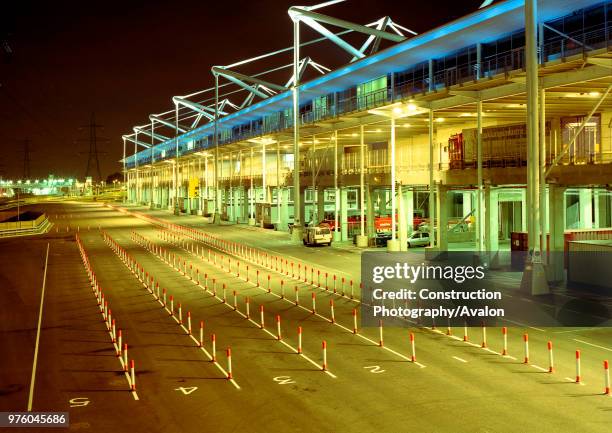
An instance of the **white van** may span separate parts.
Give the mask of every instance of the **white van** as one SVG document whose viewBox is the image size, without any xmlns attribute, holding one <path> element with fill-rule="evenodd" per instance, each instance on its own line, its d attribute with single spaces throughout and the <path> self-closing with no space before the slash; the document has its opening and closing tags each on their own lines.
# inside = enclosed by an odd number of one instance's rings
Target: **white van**
<svg viewBox="0 0 612 433">
<path fill-rule="evenodd" d="M 305 227 L 303 234 L 303 245 L 311 245 L 324 244 L 331 245 L 332 241 L 332 235 L 331 231 L 328 226 L 315 226 L 311 227 Z"/>
</svg>

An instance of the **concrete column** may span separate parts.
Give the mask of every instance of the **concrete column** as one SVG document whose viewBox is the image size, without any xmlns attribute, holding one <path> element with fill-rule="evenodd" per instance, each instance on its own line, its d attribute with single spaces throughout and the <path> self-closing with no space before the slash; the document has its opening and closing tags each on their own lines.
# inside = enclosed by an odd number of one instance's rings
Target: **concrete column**
<svg viewBox="0 0 612 433">
<path fill-rule="evenodd" d="M 414 192 L 413 188 L 404 188 L 403 197 L 402 199 L 404 208 L 406 225 L 407 225 L 406 234 L 408 236 L 413 232 L 414 216 Z"/>
<path fill-rule="evenodd" d="M 485 247 L 488 252 L 493 253 L 498 251 L 499 247 L 499 208 L 498 203 L 499 195 L 499 191 L 493 189 L 489 186 L 487 186 L 484 191 L 485 199 L 486 218 L 485 219 Z"/>
<path fill-rule="evenodd" d="M 550 241 L 550 254 L 548 258 L 547 273 L 547 278 L 549 282 L 560 282 L 564 280 L 564 247 L 565 213 L 566 209 L 565 198 L 565 188 L 551 184 L 549 186 L 550 202 L 550 206 L 548 215 L 549 219 Z"/>
<path fill-rule="evenodd" d="M 279 230 L 284 231 L 288 231 L 289 209 L 288 205 L 289 199 L 289 188 L 281 188 L 280 191 L 281 196 L 280 207 L 280 219 Z"/>
<path fill-rule="evenodd" d="M 396 141 L 395 118 L 391 116 L 390 127 L 390 153 L 391 151 L 390 159 L 391 195 L 391 238 L 387 244 L 387 251 L 400 251 L 399 242 L 397 239 L 396 226 L 397 200 L 396 193 Z"/>
<path fill-rule="evenodd" d="M 584 229 L 589 229 L 593 228 L 593 204 L 592 206 L 593 198 L 593 193 L 591 189 L 585 188 L 581 188 L 579 191 L 579 211 L 580 227 Z"/>
<path fill-rule="evenodd" d="M 348 192 L 346 187 L 340 188 L 340 220 L 341 236 L 341 240 L 344 241 L 348 240 Z"/>
<path fill-rule="evenodd" d="M 233 208 L 233 214 L 234 220 L 237 224 L 241 221 L 242 211 L 241 201 L 240 199 L 241 193 L 241 189 L 243 188 L 238 187 L 234 187 L 233 190 L 233 196 L 232 200 Z"/>
<path fill-rule="evenodd" d="M 447 204 L 448 188 L 440 183 L 436 183 L 436 209 L 438 224 L 437 223 L 436 248 L 440 252 L 448 250 L 448 208 Z"/>
<path fill-rule="evenodd" d="M 317 213 L 318 221 L 315 221 L 316 224 L 325 218 L 325 188 L 318 188 L 316 193 L 317 199 Z"/>
<path fill-rule="evenodd" d="M 254 156 L 253 147 L 251 147 L 250 152 L 249 169 L 250 167 L 250 185 L 248 193 L 249 197 L 249 217 L 248 224 L 252 226 L 256 225 L 255 214 L 255 191 L 253 181 L 253 168 Z"/>
<path fill-rule="evenodd" d="M 334 204 L 335 202 L 334 211 L 334 224 L 333 241 L 335 242 L 341 240 L 341 235 L 339 231 L 339 215 L 340 197 L 338 185 L 338 144 L 337 131 L 334 131 L 333 139 L 334 143 Z"/>
<path fill-rule="evenodd" d="M 398 186 L 398 220 L 399 224 L 398 229 L 399 239 L 398 237 L 399 247 L 399 251 L 407 251 L 407 232 L 408 234 L 406 211 L 406 201 L 404 197 L 404 192 L 401 183 Z"/>
<path fill-rule="evenodd" d="M 357 241 L 356 243 L 358 247 L 367 247 L 368 243 L 365 226 L 365 161 L 364 163 L 365 155 L 364 132 L 364 125 L 360 125 L 360 183 L 359 198 L 360 220 L 360 233 L 357 237 Z"/>
<path fill-rule="evenodd" d="M 366 205 L 365 209 L 366 227 L 367 225 L 366 236 L 369 238 L 373 238 L 376 236 L 375 223 L 374 200 L 374 191 L 372 186 L 366 185 L 365 190 L 365 197 Z"/>
<path fill-rule="evenodd" d="M 525 189 L 521 191 L 521 231 L 526 232 L 528 231 L 527 208 L 527 193 L 526 189 Z"/>
<path fill-rule="evenodd" d="M 186 192 L 187 202 L 186 211 L 187 215 L 191 215 L 191 203 L 190 188 L 191 178 L 190 180 L 191 174 L 191 164 L 192 163 L 188 162 L 184 165 L 184 171 L 186 166 Z"/>
</svg>

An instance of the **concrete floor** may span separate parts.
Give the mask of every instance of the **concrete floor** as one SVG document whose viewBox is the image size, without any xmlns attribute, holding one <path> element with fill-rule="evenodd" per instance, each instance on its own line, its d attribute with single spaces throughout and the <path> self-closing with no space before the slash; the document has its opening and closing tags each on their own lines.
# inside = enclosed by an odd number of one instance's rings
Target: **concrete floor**
<svg viewBox="0 0 612 433">
<path fill-rule="evenodd" d="M 610 328 L 509 328 L 509 356 L 501 357 L 502 337 L 499 328 L 488 328 L 488 348 L 480 348 L 480 329 L 469 328 L 470 342 L 424 327 L 384 329 L 384 348 L 378 347 L 378 329 L 361 329 L 359 335 L 352 334 L 352 310 L 357 303 L 250 263 L 251 273 L 259 269 L 263 280 L 271 274 L 271 293 L 191 253 L 176 240 L 166 241 L 159 229 L 133 216 L 95 204 L 44 204 L 56 227 L 44 237 L 0 241 L 0 334 L 8 350 L 0 363 L 0 411 L 26 410 L 41 288 L 44 248 L 51 246 L 34 402 L 34 410 L 70 411 L 71 427 L 97 432 L 296 431 L 396 432 L 411 431 L 462 432 L 608 432 L 612 421 L 612 399 L 603 396 L 603 360 L 611 355 Z M 284 234 L 244 227 L 201 225 L 202 217 L 175 217 L 157 210 L 153 215 L 199 228 L 227 239 L 261 248 L 349 278 L 358 278 L 359 252 L 353 247 L 308 248 L 290 243 Z M 225 347 L 232 346 L 234 379 L 239 388 L 234 387 L 110 248 L 97 229 L 103 229 L 141 265 L 193 318 L 194 330 L 202 319 L 205 325 L 205 348 L 210 352 L 209 334 L 216 334 L 218 363 L 225 368 Z M 106 330 L 74 240 L 77 228 L 110 306 L 136 364 L 138 402 L 132 397 Z M 217 281 L 217 298 L 194 282 L 142 245 L 143 239 L 164 248 Z M 574 349 L 581 348 L 583 385 L 574 384 Z M 548 358 L 546 342 L 554 341 L 556 373 L 547 374 Z M 328 342 L 329 375 L 320 371 L 322 339 Z M 529 331 L 531 365 L 523 364 L 522 333 Z M 303 327 L 304 357 L 295 354 L 297 326 Z M 417 364 L 410 362 L 409 331 L 416 335 Z M 276 339 L 275 316 L 280 315 L 284 344 Z M 317 293 L 317 316 L 309 312 L 311 292 Z M 259 304 L 264 306 L 265 330 L 259 329 Z M 73 398 L 87 398 L 87 406 L 70 407 Z M 246 296 L 250 298 L 251 321 L 244 318 Z M 334 299 L 336 323 L 330 323 L 330 299 Z M 285 280 L 287 299 L 279 298 L 281 278 Z M 228 303 L 220 302 L 222 284 L 227 286 Z M 292 304 L 296 284 L 302 305 Z M 236 312 L 231 308 L 233 291 L 238 293 Z M 452 333 L 461 336 L 464 330 L 453 327 Z"/>
</svg>

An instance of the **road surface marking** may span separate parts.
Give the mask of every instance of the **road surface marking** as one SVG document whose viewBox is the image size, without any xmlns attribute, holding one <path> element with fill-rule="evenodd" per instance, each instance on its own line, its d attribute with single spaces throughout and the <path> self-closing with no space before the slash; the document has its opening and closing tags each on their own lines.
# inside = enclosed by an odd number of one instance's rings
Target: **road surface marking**
<svg viewBox="0 0 612 433">
<path fill-rule="evenodd" d="M 70 407 L 82 407 L 86 406 L 90 404 L 90 400 L 86 397 L 76 397 L 71 399 L 70 398 L 69 403 Z"/>
<path fill-rule="evenodd" d="M 547 332 L 543 329 L 539 328 L 530 326 L 523 323 L 503 318 L 501 319 L 510 323 L 513 323 L 522 327 L 533 329 L 542 332 Z"/>
<path fill-rule="evenodd" d="M 185 395 L 188 395 L 192 393 L 198 389 L 198 387 L 197 386 L 194 386 L 190 387 L 180 387 L 173 390 L 180 391 Z"/>
<path fill-rule="evenodd" d="M 273 381 L 277 382 L 279 385 L 283 385 L 297 383 L 289 376 L 278 376 L 273 378 Z"/>
<path fill-rule="evenodd" d="M 372 366 L 365 366 L 362 368 L 367 369 L 372 373 L 377 374 L 384 373 L 386 370 L 380 368 L 380 366 L 376 365 Z"/>
<path fill-rule="evenodd" d="M 459 357 L 455 356 L 452 356 L 452 358 L 458 361 L 465 363 L 469 362 L 468 361 Z"/>
<path fill-rule="evenodd" d="M 50 244 L 48 243 L 47 245 L 43 277 L 40 304 L 36 338 L 34 355 L 29 394 L 27 409 L 27 411 L 32 411 L 34 388 L 36 375 L 37 361 L 41 329 L 43 310 L 46 281 L 47 270 L 49 253 L 49 248 Z"/>
<path fill-rule="evenodd" d="M 530 364 L 530 366 L 534 368 L 544 372 L 548 372 L 549 370 L 534 364 Z"/>
<path fill-rule="evenodd" d="M 612 348 L 610 348 L 598 345 L 591 343 L 578 339 L 572 339 L 575 341 L 580 343 L 589 345 L 603 350 L 610 351 L 612 352 Z"/>
</svg>

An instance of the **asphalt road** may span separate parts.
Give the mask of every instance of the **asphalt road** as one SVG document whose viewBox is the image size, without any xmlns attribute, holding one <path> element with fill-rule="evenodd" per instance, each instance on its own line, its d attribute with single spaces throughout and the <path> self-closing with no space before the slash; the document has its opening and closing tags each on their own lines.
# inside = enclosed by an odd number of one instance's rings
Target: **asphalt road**
<svg viewBox="0 0 612 433">
<path fill-rule="evenodd" d="M 379 329 L 359 329 L 358 335 L 352 334 L 354 301 L 241 259 L 241 277 L 236 276 L 236 257 L 232 257 L 232 273 L 218 264 L 229 256 L 207 245 L 154 226 L 141 219 L 95 204 L 64 203 L 43 205 L 56 225 L 47 236 L 0 241 L 0 325 L 3 347 L 9 348 L 0 362 L 0 411 L 25 410 L 28 400 L 46 244 L 51 245 L 34 395 L 34 410 L 70 411 L 71 428 L 98 432 L 301 431 L 392 432 L 415 431 L 440 432 L 608 432 L 612 421 L 612 399 L 604 396 L 602 360 L 611 356 L 610 328 L 544 329 L 509 328 L 508 356 L 501 356 L 502 338 L 499 328 L 487 328 L 487 348 L 481 348 L 481 329 L 469 328 L 470 342 L 462 341 L 463 328 L 452 328 L 453 337 L 428 327 L 384 328 L 384 347 L 379 347 Z M 349 248 L 303 248 L 257 230 L 226 226 L 216 227 L 199 223 L 196 217 L 178 218 L 159 211 L 156 216 L 193 225 L 228 239 L 263 248 L 338 273 L 358 267 L 359 255 Z M 75 240 L 77 230 L 117 323 L 129 347 L 129 358 L 135 360 L 137 401 L 131 392 L 93 294 Z M 174 318 L 162 305 L 110 246 L 115 241 L 154 279 L 153 293 L 158 285 L 174 298 Z M 170 253 L 200 271 L 200 284 L 164 259 Z M 574 383 L 574 349 L 582 349 L 582 384 Z M 184 321 L 190 312 L 195 340 L 176 321 L 180 302 Z M 554 341 L 556 372 L 548 373 L 547 340 Z M 530 332 L 530 365 L 523 364 L 523 332 Z M 227 347 L 231 347 L 234 383 L 225 378 Z M 257 269 L 263 282 L 271 275 L 270 293 L 252 282 Z M 409 331 L 415 334 L 417 363 L 410 362 Z M 323 339 L 327 342 L 328 373 L 321 370 Z M 297 327 L 303 327 L 303 356 L 297 354 Z M 204 322 L 204 350 L 197 347 L 200 320 Z M 216 364 L 210 360 L 212 333 L 216 338 Z M 282 341 L 278 340 L 275 318 L 281 318 Z M 311 312 L 311 293 L 316 293 L 316 315 Z M 259 305 L 264 306 L 264 330 L 260 326 Z M 218 255 L 217 265 L 208 259 L 208 249 Z M 331 323 L 330 299 L 334 301 L 335 323 Z M 250 320 L 245 317 L 247 296 L 250 301 Z M 293 304 L 297 285 L 300 305 Z M 246 282 L 245 271 L 248 263 L 251 281 Z M 236 312 L 233 308 L 233 291 L 237 292 Z M 281 299 L 281 279 L 287 299 Z M 226 303 L 223 302 L 223 283 L 226 287 Z M 110 238 L 106 243 L 100 229 Z M 197 247 L 200 257 L 190 251 Z M 212 278 L 217 286 L 213 296 Z M 208 290 L 203 276 L 208 275 Z"/>
</svg>

